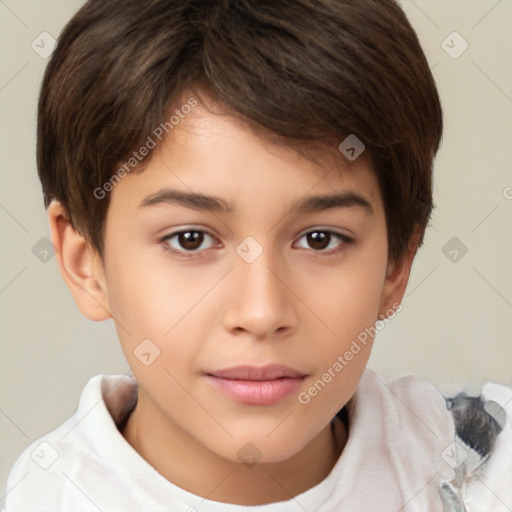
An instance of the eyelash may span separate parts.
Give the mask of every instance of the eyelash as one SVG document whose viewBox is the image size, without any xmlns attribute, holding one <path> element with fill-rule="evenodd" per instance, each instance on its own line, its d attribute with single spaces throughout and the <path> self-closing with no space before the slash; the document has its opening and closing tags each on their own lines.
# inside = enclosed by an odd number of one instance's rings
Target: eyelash
<svg viewBox="0 0 512 512">
<path fill-rule="evenodd" d="M 312 252 L 321 255 L 321 257 L 327 257 L 336 256 L 345 249 L 347 245 L 353 243 L 353 239 L 341 233 L 340 233 L 326 229 L 314 229 L 303 233 L 298 239 L 299 240 L 311 233 L 323 233 L 328 234 L 337 239 L 341 242 L 336 248 L 328 250 L 317 250 L 311 249 Z M 206 231 L 198 229 L 186 229 L 184 230 L 177 231 L 163 237 L 160 241 L 164 251 L 180 257 L 187 258 L 195 257 L 201 252 L 200 250 L 188 251 L 184 251 L 176 250 L 170 247 L 167 242 L 168 241 L 183 233 L 202 233 L 207 235 L 214 239 L 216 238 Z M 211 248 L 202 250 L 205 251 L 211 250 Z"/>
</svg>

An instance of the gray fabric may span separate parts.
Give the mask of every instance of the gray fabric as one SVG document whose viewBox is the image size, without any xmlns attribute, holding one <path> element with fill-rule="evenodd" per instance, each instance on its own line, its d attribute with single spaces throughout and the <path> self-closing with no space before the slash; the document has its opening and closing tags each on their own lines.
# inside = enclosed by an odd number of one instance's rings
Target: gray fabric
<svg viewBox="0 0 512 512">
<path fill-rule="evenodd" d="M 484 401 L 482 397 L 473 397 L 460 393 L 450 398 L 445 398 L 447 408 L 452 414 L 454 421 L 456 436 L 454 447 L 455 454 L 453 466 L 455 477 L 452 481 L 442 482 L 439 488 L 439 492 L 443 505 L 443 512 L 466 512 L 467 509 L 461 496 L 461 491 L 465 480 L 478 473 L 479 469 L 483 467 L 493 451 L 496 438 L 503 428 L 506 416 L 504 409 L 497 403 L 493 401 Z"/>
</svg>

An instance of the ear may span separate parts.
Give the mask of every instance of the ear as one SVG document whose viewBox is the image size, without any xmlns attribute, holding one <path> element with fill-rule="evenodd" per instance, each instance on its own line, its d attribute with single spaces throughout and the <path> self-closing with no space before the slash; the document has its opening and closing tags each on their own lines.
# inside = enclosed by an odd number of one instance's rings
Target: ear
<svg viewBox="0 0 512 512">
<path fill-rule="evenodd" d="M 93 321 L 101 321 L 111 317 L 109 309 L 108 298 L 103 263 L 99 255 L 74 228 L 63 205 L 57 201 L 52 201 L 48 208 L 48 215 L 52 242 L 55 247 L 57 261 L 61 274 L 70 290 L 77 305 L 82 314 Z"/>
<path fill-rule="evenodd" d="M 419 246 L 421 232 L 418 228 L 412 236 L 406 252 L 398 262 L 388 264 L 387 273 L 381 296 L 381 300 L 379 310 L 380 314 L 379 317 L 383 318 L 387 316 L 387 312 L 395 310 L 397 305 L 401 303 L 407 286 L 413 261 Z"/>
</svg>

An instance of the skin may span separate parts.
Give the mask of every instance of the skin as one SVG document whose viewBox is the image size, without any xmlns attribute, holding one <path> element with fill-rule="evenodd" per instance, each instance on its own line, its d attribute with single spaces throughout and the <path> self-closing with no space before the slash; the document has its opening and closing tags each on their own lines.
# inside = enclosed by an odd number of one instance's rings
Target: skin
<svg viewBox="0 0 512 512">
<path fill-rule="evenodd" d="M 190 492 L 213 500 L 251 506 L 292 498 L 324 480 L 336 462 L 348 437 L 340 421 L 333 436 L 330 421 L 354 394 L 370 355 L 371 341 L 306 405 L 299 402 L 297 393 L 308 390 L 349 347 L 358 334 L 402 300 L 416 248 L 414 243 L 405 258 L 395 265 L 388 264 L 388 243 L 383 203 L 369 156 L 364 154 L 350 165 L 340 153 L 316 163 L 288 148 L 274 146 L 255 135 L 229 115 L 215 115 L 199 104 L 163 141 L 142 173 L 126 175 L 112 192 L 105 228 L 105 249 L 102 259 L 70 225 L 62 205 L 54 200 L 48 212 L 59 268 L 82 313 L 95 322 L 113 317 L 125 356 L 139 384 L 138 403 L 122 433 L 129 444 L 167 479 Z M 261 366 L 278 362 L 308 374 L 298 392 L 271 406 L 239 404 L 212 387 L 204 373 L 208 371 L 246 364 Z M 149 207 L 139 207 L 143 199 L 165 187 L 214 195 L 232 204 L 233 212 L 198 211 L 181 205 L 160 203 Z M 290 207 L 307 196 L 348 190 L 369 200 L 373 213 L 357 205 L 297 214 Z M 185 254 L 188 246 L 180 245 L 178 237 L 162 242 L 164 236 L 187 230 L 207 232 L 187 257 L 163 250 L 165 246 Z M 160 356 L 147 367 L 133 355 L 142 340 L 149 338 L 160 350 Z M 250 235 L 264 252 L 249 264 L 235 250 Z M 261 457 L 253 467 L 241 463 L 237 454 L 248 443 L 256 447 Z M 328 248 L 319 248 L 304 234 L 321 230 L 328 242 Z M 326 230 L 349 236 L 354 241 L 346 242 L 325 234 Z"/>
</svg>

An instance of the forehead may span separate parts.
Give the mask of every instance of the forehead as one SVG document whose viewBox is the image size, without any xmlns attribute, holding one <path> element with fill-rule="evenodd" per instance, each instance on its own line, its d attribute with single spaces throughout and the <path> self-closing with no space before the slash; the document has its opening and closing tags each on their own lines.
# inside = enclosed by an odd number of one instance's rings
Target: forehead
<svg viewBox="0 0 512 512">
<path fill-rule="evenodd" d="M 236 203 L 254 199 L 255 194 L 273 193 L 275 199 L 287 203 L 306 195 L 308 191 L 325 194 L 330 191 L 343 190 L 365 196 L 378 211 L 381 206 L 381 197 L 370 155 L 364 153 L 351 163 L 340 152 L 335 141 L 326 142 L 321 146 L 298 141 L 292 146 L 262 130 L 256 131 L 244 121 L 211 105 L 203 106 L 200 102 L 180 119 L 152 152 L 142 171 L 128 175 L 113 190 L 112 204 L 130 202 L 139 206 L 146 199 L 168 185 L 186 192 L 196 192 L 226 198 L 227 210 L 236 210 Z"/>
<path fill-rule="evenodd" d="M 251 151 L 246 154 L 246 161 L 252 156 L 262 157 L 264 152 L 302 165 L 308 161 L 316 166 L 310 166 L 312 170 L 316 167 L 319 172 L 323 170 L 337 166 L 340 171 L 347 171 L 352 167 L 372 166 L 370 152 L 363 152 L 356 162 L 352 162 L 343 156 L 338 148 L 341 140 L 334 136 L 320 138 L 316 141 L 287 138 L 265 128 L 251 120 L 247 120 L 227 107 L 223 107 L 211 101 L 205 104 L 198 103 L 191 112 L 172 129 L 158 149 L 160 153 L 171 145 L 183 152 L 194 152 L 201 148 L 203 152 L 212 152 L 216 154 L 230 151 L 234 153 L 243 149 Z"/>
</svg>

